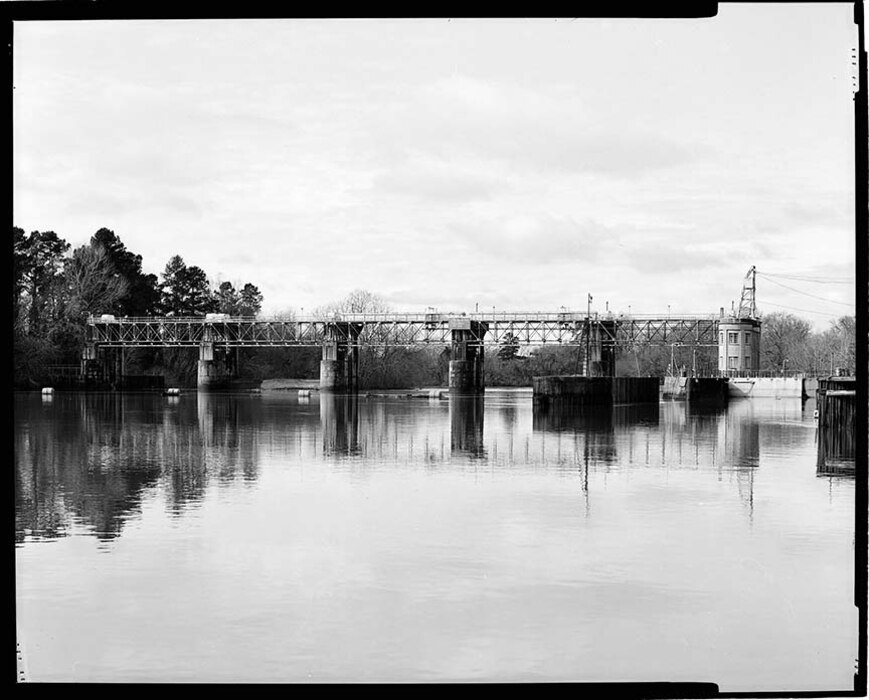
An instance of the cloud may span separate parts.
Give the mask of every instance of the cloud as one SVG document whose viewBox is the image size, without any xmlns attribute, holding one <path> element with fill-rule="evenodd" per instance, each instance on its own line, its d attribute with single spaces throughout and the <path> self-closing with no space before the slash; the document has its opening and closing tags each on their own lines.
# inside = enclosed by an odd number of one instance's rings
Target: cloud
<svg viewBox="0 0 869 700">
<path fill-rule="evenodd" d="M 516 168 L 548 171 L 604 174 L 612 177 L 633 178 L 653 171 L 687 164 L 712 156 L 713 150 L 708 146 L 687 141 L 675 141 L 658 133 L 647 132 L 635 126 L 633 119 L 623 118 L 620 123 L 593 113 L 578 97 L 551 86 L 532 89 L 509 83 L 484 82 L 465 76 L 454 76 L 421 86 L 403 102 L 387 105 L 377 116 L 372 128 L 379 139 L 397 146 L 420 149 L 442 158 L 470 155 Z"/>
<path fill-rule="evenodd" d="M 508 188 L 500 178 L 470 170 L 467 165 L 457 165 L 444 160 L 417 156 L 411 157 L 403 164 L 388 170 L 381 171 L 373 180 L 373 187 L 387 192 L 413 196 L 418 199 L 450 204 L 458 204 L 479 200 L 489 200 L 496 192 L 501 193 Z"/>
<path fill-rule="evenodd" d="M 846 225 L 849 221 L 849 216 L 841 207 L 833 204 L 819 204 L 815 202 L 792 201 L 785 204 L 782 208 L 782 218 L 798 225 L 828 224 L 839 226 Z M 839 198 L 840 205 L 843 198 Z"/>
<path fill-rule="evenodd" d="M 569 216 L 542 213 L 538 214 L 517 214 L 482 222 L 478 225 L 459 223 L 452 224 L 452 231 L 480 254 L 498 260 L 520 263 L 558 263 L 581 260 L 585 262 L 591 262 L 597 259 L 602 251 L 617 237 L 617 231 L 592 220 L 577 221 Z"/>
<path fill-rule="evenodd" d="M 430 200 L 436 203 L 457 204 L 490 199 L 496 195 L 509 194 L 512 188 L 504 178 L 494 173 L 491 167 L 474 159 L 446 159 L 433 157 L 423 152 L 407 153 L 404 161 L 395 167 L 382 170 L 373 178 L 372 188 L 385 192 L 411 196 L 420 200 Z"/>
<path fill-rule="evenodd" d="M 632 245 L 625 249 L 623 262 L 632 267 L 643 270 L 643 274 L 662 275 L 707 269 L 719 264 L 726 251 L 713 244 L 705 246 L 674 244 L 670 241 L 659 241 Z"/>
</svg>

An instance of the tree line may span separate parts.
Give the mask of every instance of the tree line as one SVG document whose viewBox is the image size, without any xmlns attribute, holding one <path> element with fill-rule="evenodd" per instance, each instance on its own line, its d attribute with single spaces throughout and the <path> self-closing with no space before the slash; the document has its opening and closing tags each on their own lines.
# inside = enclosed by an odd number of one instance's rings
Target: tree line
<svg viewBox="0 0 869 700">
<path fill-rule="evenodd" d="M 188 264 L 177 254 L 169 259 L 160 278 L 142 270 L 142 256 L 130 251 L 113 230 L 100 228 L 86 244 L 74 249 L 54 231 L 33 231 L 29 234 L 19 227 L 13 227 L 13 352 L 15 385 L 23 387 L 41 385 L 54 365 L 76 365 L 80 360 L 88 315 L 110 314 L 122 317 L 169 316 L 198 316 L 212 312 L 254 317 L 260 311 L 263 297 L 256 285 L 247 282 L 238 289 L 229 281 L 214 286 L 200 267 Z M 179 349 L 135 349 L 129 353 L 130 373 L 166 373 L 186 380 L 195 375 L 195 366 Z"/>
<path fill-rule="evenodd" d="M 204 270 L 173 254 L 160 276 L 143 272 L 141 256 L 132 252 L 111 229 L 100 228 L 87 244 L 74 249 L 53 231 L 27 233 L 13 226 L 13 308 L 14 378 L 16 387 L 43 386 L 52 366 L 79 364 L 88 315 L 108 313 L 121 317 L 171 316 L 201 316 L 209 312 L 255 317 L 262 309 L 263 295 L 255 284 L 212 283 Z M 788 313 L 778 311 L 762 317 L 761 370 L 824 375 L 843 367 L 853 371 L 855 364 L 855 317 L 838 317 L 822 332 L 813 331 L 810 322 Z M 367 327 L 363 332 L 359 363 L 360 388 L 404 388 L 445 385 L 448 380 L 449 348 L 391 346 L 385 338 L 368 338 L 378 330 Z M 499 347 L 486 349 L 484 365 L 487 386 L 530 386 L 533 376 L 582 373 L 584 364 L 583 348 L 570 346 L 522 348 L 517 339 L 507 336 Z M 660 376 L 683 373 L 714 374 L 718 367 L 717 348 L 646 346 L 620 351 L 616 361 L 617 376 Z M 239 371 L 249 379 L 282 378 L 316 379 L 319 375 L 320 348 L 239 348 Z M 195 386 L 198 354 L 184 348 L 138 348 L 126 352 L 127 374 L 162 374 L 172 386 Z M 331 313 L 389 312 L 391 308 L 379 295 L 359 288 L 343 298 L 312 310 L 315 316 L 325 318 Z M 296 312 L 289 308 L 277 317 L 293 321 Z M 376 340 L 377 344 L 365 345 L 364 340 Z"/>
</svg>

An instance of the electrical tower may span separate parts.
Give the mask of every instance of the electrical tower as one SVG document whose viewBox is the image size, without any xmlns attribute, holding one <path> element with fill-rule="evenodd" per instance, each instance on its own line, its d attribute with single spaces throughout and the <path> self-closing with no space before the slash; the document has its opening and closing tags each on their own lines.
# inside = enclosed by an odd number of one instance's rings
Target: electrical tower
<svg viewBox="0 0 869 700">
<path fill-rule="evenodd" d="M 756 267 L 752 266 L 747 273 L 745 277 L 742 289 L 740 303 L 736 314 L 736 318 L 741 319 L 757 319 L 755 296 L 756 289 L 755 280 Z"/>
</svg>

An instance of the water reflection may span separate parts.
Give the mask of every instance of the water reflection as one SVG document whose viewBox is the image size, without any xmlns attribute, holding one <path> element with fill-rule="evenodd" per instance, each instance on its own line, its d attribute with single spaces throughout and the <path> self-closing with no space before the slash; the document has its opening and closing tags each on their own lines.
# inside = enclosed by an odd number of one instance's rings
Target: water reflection
<svg viewBox="0 0 869 700">
<path fill-rule="evenodd" d="M 325 455 L 349 455 L 356 456 L 360 454 L 359 441 L 359 399 L 357 395 L 340 395 L 324 394 L 320 397 L 319 406 L 323 440 L 323 451 Z"/>
<path fill-rule="evenodd" d="M 161 396 L 59 393 L 47 404 L 37 394 L 15 396 L 16 614 L 20 638 L 30 643 L 29 674 L 41 681 L 127 682 L 216 680 L 220 682 L 448 681 L 620 679 L 629 658 L 632 677 L 647 679 L 687 676 L 726 681 L 737 692 L 758 681 L 764 690 L 808 679 L 816 687 L 849 687 L 857 639 L 853 603 L 853 481 L 815 479 L 814 423 L 797 402 L 746 400 L 722 410 L 680 402 L 617 407 L 600 412 L 534 411 L 530 393 L 491 391 L 480 401 L 314 396 L 304 403 L 293 394 Z M 85 533 L 48 546 L 34 539 Z"/>
<path fill-rule="evenodd" d="M 150 394 L 92 393 L 63 393 L 50 402 L 16 407 L 15 456 L 16 540 L 20 542 L 27 538 L 54 538 L 67 535 L 74 525 L 81 524 L 100 539 L 110 540 L 120 535 L 126 522 L 140 514 L 143 499 L 149 490 L 162 485 L 170 511 L 181 512 L 202 498 L 210 479 L 225 480 L 240 476 L 249 482 L 257 478 L 257 433 L 250 428 L 255 422 L 250 403 L 242 397 L 197 395 L 171 400 Z"/>
<path fill-rule="evenodd" d="M 250 486 L 258 480 L 264 457 L 293 463 L 326 458 L 335 463 L 350 459 L 365 469 L 402 468 L 414 465 L 485 463 L 489 468 L 531 471 L 551 468 L 566 476 L 581 475 L 586 482 L 589 469 L 605 472 L 642 466 L 665 469 L 708 470 L 731 474 L 746 505 L 753 509 L 754 475 L 759 463 L 762 442 L 772 451 L 794 439 L 794 428 L 804 422 L 800 403 L 775 402 L 758 414 L 754 400 L 732 402 L 729 407 L 680 401 L 592 409 L 559 405 L 533 406 L 532 402 L 497 395 L 453 397 L 435 401 L 324 395 L 303 403 L 293 397 L 203 393 L 164 398 L 150 394 L 59 394 L 51 404 L 30 396 L 16 412 L 15 451 L 16 537 L 59 537 L 78 521 L 101 538 L 116 538 L 130 518 L 138 515 L 145 492 L 156 489 L 170 513 L 181 514 L 203 499 L 209 487 L 236 481 Z"/>
<path fill-rule="evenodd" d="M 484 397 L 479 395 L 467 395 L 465 396 L 450 396 L 449 401 L 451 449 L 454 454 L 463 454 L 476 459 L 485 459 L 486 453 L 483 438 L 484 414 Z M 506 422 L 515 421 L 515 414 L 506 416 Z"/>
</svg>

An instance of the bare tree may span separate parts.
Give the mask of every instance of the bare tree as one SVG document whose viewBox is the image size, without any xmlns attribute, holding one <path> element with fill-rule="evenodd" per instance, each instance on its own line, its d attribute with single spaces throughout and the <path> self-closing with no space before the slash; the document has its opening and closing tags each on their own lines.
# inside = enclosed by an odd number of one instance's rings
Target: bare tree
<svg viewBox="0 0 869 700">
<path fill-rule="evenodd" d="M 766 370 L 776 370 L 797 369 L 806 371 L 808 345 L 811 329 L 809 322 L 794 315 L 786 312 L 775 312 L 762 317 L 762 368 Z"/>
<path fill-rule="evenodd" d="M 79 319 L 91 313 L 97 313 L 111 309 L 128 291 L 128 282 L 115 271 L 103 247 L 99 245 L 84 245 L 74 250 L 70 260 L 66 264 L 64 272 L 67 295 L 67 312 L 71 319 Z"/>
</svg>

